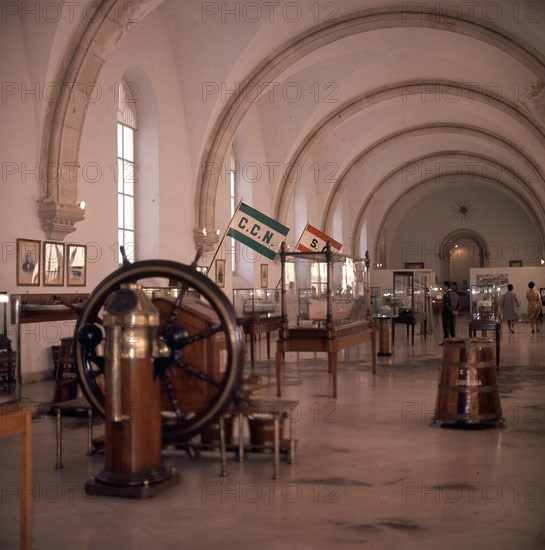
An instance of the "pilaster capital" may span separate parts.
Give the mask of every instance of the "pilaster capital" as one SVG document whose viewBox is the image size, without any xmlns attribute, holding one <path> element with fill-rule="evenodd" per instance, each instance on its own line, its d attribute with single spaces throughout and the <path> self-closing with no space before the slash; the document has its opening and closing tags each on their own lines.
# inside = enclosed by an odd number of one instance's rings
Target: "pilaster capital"
<svg viewBox="0 0 545 550">
<path fill-rule="evenodd" d="M 42 227 L 46 233 L 48 239 L 63 241 L 67 235 L 76 230 L 75 224 L 85 219 L 85 210 L 76 204 L 62 204 L 54 201 L 52 197 L 38 201 L 38 214 L 41 220 Z"/>
</svg>

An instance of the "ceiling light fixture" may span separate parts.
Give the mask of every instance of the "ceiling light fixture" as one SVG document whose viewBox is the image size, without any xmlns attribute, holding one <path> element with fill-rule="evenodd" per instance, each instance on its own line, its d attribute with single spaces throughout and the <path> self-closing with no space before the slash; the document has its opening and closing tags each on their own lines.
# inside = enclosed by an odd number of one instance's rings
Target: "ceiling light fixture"
<svg viewBox="0 0 545 550">
<path fill-rule="evenodd" d="M 450 207 L 454 217 L 459 218 L 461 222 L 468 223 L 475 213 L 476 209 L 470 202 L 467 198 L 461 199 L 456 199 L 454 206 Z"/>
</svg>

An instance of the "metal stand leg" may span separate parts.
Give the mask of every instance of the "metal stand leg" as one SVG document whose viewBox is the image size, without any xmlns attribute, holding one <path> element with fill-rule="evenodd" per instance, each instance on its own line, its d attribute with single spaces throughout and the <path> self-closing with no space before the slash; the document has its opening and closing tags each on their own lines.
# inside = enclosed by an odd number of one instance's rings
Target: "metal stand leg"
<svg viewBox="0 0 545 550">
<path fill-rule="evenodd" d="M 59 469 L 63 469 L 62 458 L 62 423 L 61 412 L 60 408 L 56 408 L 56 433 L 57 439 L 56 444 L 57 442 L 56 457 L 56 463 L 55 468 Z"/>
<path fill-rule="evenodd" d="M 279 415 L 275 414 L 273 422 L 274 424 L 274 466 L 273 479 L 279 479 L 280 457 L 280 419 Z"/>
<path fill-rule="evenodd" d="M 220 434 L 220 447 L 221 465 L 221 469 L 220 476 L 223 477 L 227 476 L 228 474 L 226 470 L 226 443 L 224 422 L 224 418 L 222 415 L 219 420 Z"/>
<path fill-rule="evenodd" d="M 239 462 L 243 462 L 244 460 L 244 450 L 243 429 L 243 414 L 239 412 L 239 454 L 238 452 L 239 456 L 238 458 Z"/>
<path fill-rule="evenodd" d="M 93 416 L 92 411 L 90 408 L 88 411 L 88 446 L 86 455 L 88 456 L 93 455 L 95 451 L 92 440 L 92 426 Z"/>
<path fill-rule="evenodd" d="M 288 415 L 289 421 L 289 442 L 288 461 L 287 459 L 288 464 L 294 464 L 295 460 L 295 444 L 294 433 L 295 429 L 293 419 Z"/>
</svg>

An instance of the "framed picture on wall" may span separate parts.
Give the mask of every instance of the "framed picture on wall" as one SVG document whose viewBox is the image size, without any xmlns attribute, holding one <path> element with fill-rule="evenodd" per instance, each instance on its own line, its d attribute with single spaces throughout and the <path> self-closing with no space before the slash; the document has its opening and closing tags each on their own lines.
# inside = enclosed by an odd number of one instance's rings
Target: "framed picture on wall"
<svg viewBox="0 0 545 550">
<path fill-rule="evenodd" d="M 39 286 L 40 282 L 41 250 L 41 241 L 36 240 L 16 239 L 16 284 L 19 286 Z"/>
<path fill-rule="evenodd" d="M 68 244 L 66 246 L 66 268 L 67 286 L 86 286 L 86 245 Z"/>
<path fill-rule="evenodd" d="M 403 268 L 408 269 L 424 269 L 424 263 L 422 262 L 407 262 L 403 265 L 406 266 Z"/>
<path fill-rule="evenodd" d="M 522 260 L 510 260 L 509 263 L 509 267 L 522 267 L 523 265 L 523 264 Z"/>
<path fill-rule="evenodd" d="M 223 288 L 225 285 L 225 259 L 217 259 L 215 262 L 215 282 L 218 287 Z"/>
<path fill-rule="evenodd" d="M 261 264 L 260 267 L 260 284 L 261 288 L 267 288 L 268 286 L 268 264 Z"/>
<path fill-rule="evenodd" d="M 43 286 L 64 286 L 64 254 L 65 248 L 64 243 L 51 242 L 45 241 L 43 244 Z"/>
</svg>

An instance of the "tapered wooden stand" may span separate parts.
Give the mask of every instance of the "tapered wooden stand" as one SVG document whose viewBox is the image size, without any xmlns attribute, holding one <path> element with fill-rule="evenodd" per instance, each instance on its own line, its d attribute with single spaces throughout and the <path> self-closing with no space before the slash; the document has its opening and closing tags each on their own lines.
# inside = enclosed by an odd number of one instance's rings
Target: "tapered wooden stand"
<svg viewBox="0 0 545 550">
<path fill-rule="evenodd" d="M 174 471 L 168 472 L 163 468 L 161 456 L 162 440 L 161 391 L 159 378 L 155 372 L 154 359 L 157 327 L 159 323 L 159 313 L 137 283 L 127 283 L 112 293 L 105 307 L 104 325 L 106 333 L 105 363 L 104 374 L 106 391 L 105 408 L 105 467 L 96 478 L 91 479 L 85 486 L 87 494 L 96 494 L 127 497 L 144 498 L 153 496 L 164 489 L 178 483 L 179 475 Z"/>
<path fill-rule="evenodd" d="M 96 494 L 140 498 L 148 498 L 179 482 L 179 473 L 167 471 L 162 465 L 161 449 L 162 445 L 162 428 L 159 379 L 154 377 L 153 369 L 147 359 L 123 360 L 122 370 L 124 414 L 128 419 L 118 423 L 107 420 L 105 424 L 105 468 L 94 478 L 85 484 L 87 494 Z M 106 404 L 106 419 L 112 418 Z"/>
</svg>

